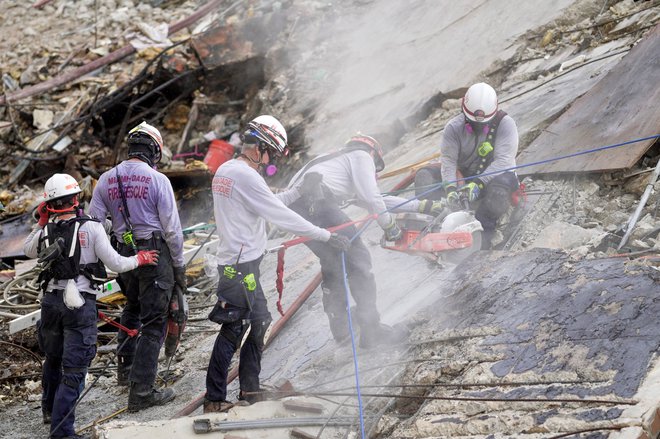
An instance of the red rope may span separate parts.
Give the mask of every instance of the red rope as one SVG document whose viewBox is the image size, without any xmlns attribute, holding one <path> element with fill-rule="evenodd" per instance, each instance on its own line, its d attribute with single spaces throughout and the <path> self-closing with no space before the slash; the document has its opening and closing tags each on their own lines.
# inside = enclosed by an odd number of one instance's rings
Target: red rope
<svg viewBox="0 0 660 439">
<path fill-rule="evenodd" d="M 281 301 L 283 293 L 283 286 L 284 264 L 284 255 L 287 247 L 283 247 L 278 250 L 277 259 L 277 269 L 276 287 L 278 294 L 277 309 L 281 316 L 284 316 L 284 313 Z"/>
<path fill-rule="evenodd" d="M 278 250 L 276 274 L 277 274 L 276 281 L 276 289 L 278 293 L 277 309 L 280 315 L 284 316 L 283 306 L 281 302 L 283 294 L 284 259 L 284 255 L 287 248 L 312 240 L 310 238 L 304 237 L 300 237 L 287 241 L 283 242 Z M 346 228 L 353 225 L 365 222 L 372 219 L 376 219 L 378 215 L 376 214 L 372 214 L 356 221 L 352 221 L 328 228 L 327 231 L 334 232 Z"/>
</svg>

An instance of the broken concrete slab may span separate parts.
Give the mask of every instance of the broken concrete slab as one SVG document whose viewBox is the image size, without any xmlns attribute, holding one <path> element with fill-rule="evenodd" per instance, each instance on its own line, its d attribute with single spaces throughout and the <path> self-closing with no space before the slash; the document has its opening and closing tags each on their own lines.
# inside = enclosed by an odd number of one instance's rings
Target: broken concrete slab
<svg viewBox="0 0 660 439">
<path fill-rule="evenodd" d="M 425 342 L 408 356 L 429 362 L 411 365 L 403 381 L 428 385 L 427 372 L 435 376 L 425 395 L 439 398 L 409 408 L 418 412 L 417 423 L 401 423 L 399 428 L 385 433 L 392 437 L 467 436 L 493 434 L 497 437 L 520 437 L 532 433 L 565 433 L 583 428 L 618 424 L 641 425 L 641 419 L 624 416 L 624 409 L 631 406 L 659 346 L 657 335 L 660 329 L 656 316 L 660 309 L 655 299 L 660 281 L 660 274 L 651 267 L 615 258 L 574 262 L 562 251 L 534 250 L 517 254 L 489 252 L 456 268 L 453 292 L 430 308 L 428 325 L 417 330 L 415 335 L 423 340 L 447 333 L 456 336 L 454 342 Z M 448 394 L 441 383 L 475 384 Z M 577 402 L 558 404 L 545 400 L 572 399 Z M 443 396 L 468 398 L 464 401 L 442 400 Z M 477 330 L 483 330 L 483 335 L 476 338 Z"/>
<path fill-rule="evenodd" d="M 572 249 L 587 243 L 601 234 L 597 231 L 592 229 L 585 229 L 579 226 L 561 221 L 554 221 L 540 232 L 538 236 L 531 245 L 530 248 Z"/>
<path fill-rule="evenodd" d="M 627 142 L 657 134 L 660 117 L 660 106 L 654 104 L 660 100 L 660 69 L 657 64 L 660 57 L 660 25 L 658 25 L 619 62 L 615 67 L 586 94 L 574 102 L 572 106 L 535 139 L 518 157 L 518 164 L 530 164 L 600 147 Z M 558 160 L 521 169 L 520 175 L 568 172 L 583 172 L 622 169 L 631 167 L 656 140 L 650 139 L 615 148 L 576 157 L 569 160 Z"/>
</svg>

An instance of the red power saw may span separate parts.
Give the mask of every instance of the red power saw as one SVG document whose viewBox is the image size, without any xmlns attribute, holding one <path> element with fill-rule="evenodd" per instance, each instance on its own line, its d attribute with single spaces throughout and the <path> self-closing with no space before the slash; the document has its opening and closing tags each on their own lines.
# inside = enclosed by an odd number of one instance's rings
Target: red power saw
<svg viewBox="0 0 660 439">
<path fill-rule="evenodd" d="M 456 264 L 475 252 L 481 250 L 481 233 L 483 229 L 480 222 L 476 220 L 473 214 L 467 211 L 461 211 L 453 212 L 446 209 L 443 213 L 436 217 L 429 215 L 414 213 L 403 213 L 396 216 L 397 223 L 402 232 L 402 237 L 393 243 L 383 242 L 382 246 L 387 249 L 420 255 L 428 259 L 448 262 Z"/>
</svg>

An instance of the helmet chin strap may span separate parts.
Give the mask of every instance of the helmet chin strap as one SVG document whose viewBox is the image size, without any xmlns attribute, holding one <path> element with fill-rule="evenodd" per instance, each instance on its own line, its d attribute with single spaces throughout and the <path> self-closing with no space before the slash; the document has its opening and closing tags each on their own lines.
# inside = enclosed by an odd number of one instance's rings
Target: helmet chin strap
<svg viewBox="0 0 660 439">
<path fill-rule="evenodd" d="M 259 160 L 257 161 L 247 155 L 242 153 L 238 156 L 246 159 L 253 164 L 257 166 L 257 167 L 261 172 L 267 165 L 267 163 L 262 163 L 263 154 L 260 149 L 258 146 L 256 149 L 259 155 Z"/>
</svg>

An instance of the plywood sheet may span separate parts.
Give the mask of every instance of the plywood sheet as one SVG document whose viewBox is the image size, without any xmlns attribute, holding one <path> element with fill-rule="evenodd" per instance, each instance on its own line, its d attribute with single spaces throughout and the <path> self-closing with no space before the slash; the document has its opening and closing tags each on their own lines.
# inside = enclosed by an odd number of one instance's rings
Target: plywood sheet
<svg viewBox="0 0 660 439">
<path fill-rule="evenodd" d="M 660 133 L 660 25 L 658 25 L 587 93 L 575 101 L 571 107 L 554 122 L 518 156 L 518 164 L 527 164 L 614 144 L 654 135 Z M 607 150 L 520 169 L 519 175 L 531 174 L 606 171 L 629 168 L 640 158 L 653 143 L 652 139 Z"/>
</svg>

